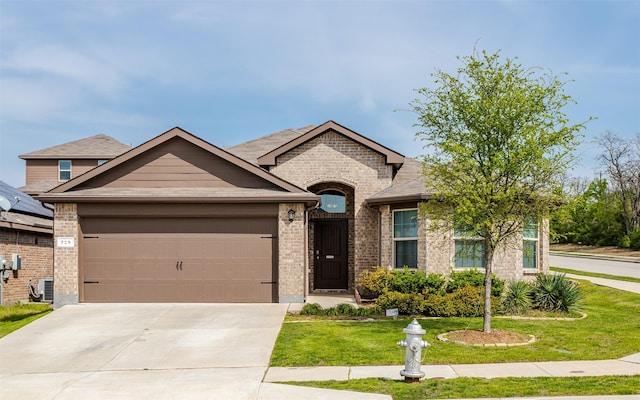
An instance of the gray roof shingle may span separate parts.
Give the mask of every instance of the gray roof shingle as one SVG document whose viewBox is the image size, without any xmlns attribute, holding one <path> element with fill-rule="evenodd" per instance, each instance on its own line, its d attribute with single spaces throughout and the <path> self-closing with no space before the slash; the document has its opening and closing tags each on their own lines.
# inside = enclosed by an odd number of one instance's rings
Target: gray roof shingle
<svg viewBox="0 0 640 400">
<path fill-rule="evenodd" d="M 257 164 L 257 159 L 261 156 L 291 141 L 315 128 L 314 124 L 296 129 L 287 129 L 243 143 L 227 148 L 225 150 L 241 158 L 254 164 Z"/>
<path fill-rule="evenodd" d="M 107 135 L 103 134 L 99 134 L 90 137 L 50 147 L 18 156 L 22 159 L 56 159 L 60 158 L 77 159 L 83 158 L 88 159 L 98 159 L 102 158 L 109 159 L 128 151 L 130 147 Z"/>
</svg>

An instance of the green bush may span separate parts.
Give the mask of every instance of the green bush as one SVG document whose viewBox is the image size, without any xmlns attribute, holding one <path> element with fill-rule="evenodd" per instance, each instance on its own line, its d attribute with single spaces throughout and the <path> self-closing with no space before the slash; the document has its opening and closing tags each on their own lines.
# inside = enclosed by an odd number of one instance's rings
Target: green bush
<svg viewBox="0 0 640 400">
<path fill-rule="evenodd" d="M 393 279 L 393 274 L 384 267 L 379 266 L 372 270 L 366 270 L 361 273 L 360 274 L 358 279 L 359 285 L 365 291 L 377 296 L 389 290 L 391 280 Z"/>
<path fill-rule="evenodd" d="M 631 246 L 631 240 L 629 236 L 628 235 L 624 235 L 619 239 L 618 244 L 618 246 L 622 248 L 630 248 Z"/>
<path fill-rule="evenodd" d="M 426 289 L 423 293 L 433 293 L 431 294 L 440 293 L 444 293 L 444 289 L 447 281 L 445 277 L 440 274 L 431 273 L 426 276 Z"/>
<path fill-rule="evenodd" d="M 308 303 L 303 306 L 301 311 L 300 312 L 301 315 L 322 315 L 324 312 L 323 308 L 320 304 L 314 303 Z"/>
<path fill-rule="evenodd" d="M 376 300 L 376 305 L 383 309 L 389 309 L 398 308 L 399 313 L 405 315 L 416 315 L 421 314 L 424 306 L 424 296 L 419 293 L 402 293 L 395 291 L 388 291 L 379 296 Z"/>
<path fill-rule="evenodd" d="M 427 275 L 422 271 L 418 270 L 412 270 L 406 267 L 402 269 L 391 271 L 383 267 L 375 267 L 375 269 L 363 271 L 358 277 L 359 288 L 365 292 L 360 294 L 364 296 L 371 293 L 375 298 L 387 291 L 392 291 L 404 293 L 424 293 L 422 292 L 435 293 L 440 291 L 445 287 L 446 279 L 440 274 L 431 273 Z"/>
<path fill-rule="evenodd" d="M 357 309 L 351 304 L 343 303 L 336 305 L 335 309 L 338 315 L 354 316 L 357 315 Z"/>
<path fill-rule="evenodd" d="M 458 289 L 454 293 L 436 294 L 429 294 L 425 296 L 425 300 L 423 306 L 423 311 L 424 315 L 432 317 L 465 317 L 480 316 L 484 315 L 484 291 L 483 287 L 475 287 L 467 285 Z M 492 297 L 492 313 L 498 313 L 501 309 L 500 299 L 496 297 Z"/>
<path fill-rule="evenodd" d="M 507 313 L 517 315 L 527 313 L 532 308 L 532 301 L 531 297 L 533 289 L 530 283 L 520 280 L 509 281 L 506 287 L 505 295 L 502 301 L 503 307 Z"/>
<path fill-rule="evenodd" d="M 569 312 L 576 308 L 582 297 L 582 293 L 577 283 L 570 280 L 563 274 L 543 274 L 541 273 L 536 275 L 536 279 L 533 291 L 533 301 L 534 307 L 544 311 L 554 311 Z"/>
<path fill-rule="evenodd" d="M 407 267 L 405 267 L 401 270 L 397 270 L 393 271 L 389 289 L 390 291 L 394 291 L 402 293 L 422 293 L 427 284 L 426 276 L 423 271 L 418 270 L 412 271 Z"/>
<path fill-rule="evenodd" d="M 631 232 L 629 236 L 630 241 L 630 245 L 629 247 L 636 250 L 640 250 L 640 228 Z"/>
<path fill-rule="evenodd" d="M 447 283 L 446 289 L 447 293 L 452 293 L 465 286 L 480 287 L 484 287 L 485 272 L 484 270 L 473 268 L 472 268 L 461 271 L 455 271 L 451 273 L 449 280 Z M 492 274 L 492 279 L 491 296 L 500 297 L 504 289 L 504 281 L 503 281 Z"/>
</svg>

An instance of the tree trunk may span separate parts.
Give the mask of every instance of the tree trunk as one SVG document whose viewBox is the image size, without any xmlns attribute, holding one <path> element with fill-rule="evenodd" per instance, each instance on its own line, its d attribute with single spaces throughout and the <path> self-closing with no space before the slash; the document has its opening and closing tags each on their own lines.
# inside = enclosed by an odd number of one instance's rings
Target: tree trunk
<svg viewBox="0 0 640 400">
<path fill-rule="evenodd" d="M 485 280 L 484 285 L 485 289 L 484 304 L 483 332 L 487 333 L 491 333 L 491 306 L 492 272 L 494 249 L 489 240 L 485 240 Z"/>
</svg>

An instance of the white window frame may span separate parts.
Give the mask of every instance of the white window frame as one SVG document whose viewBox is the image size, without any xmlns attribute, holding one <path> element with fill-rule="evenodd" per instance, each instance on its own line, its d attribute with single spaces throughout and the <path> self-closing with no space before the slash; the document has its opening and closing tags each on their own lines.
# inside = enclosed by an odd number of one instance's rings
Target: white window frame
<svg viewBox="0 0 640 400">
<path fill-rule="evenodd" d="M 418 257 L 418 231 L 419 227 L 418 208 L 407 208 L 405 209 L 400 209 L 392 210 L 392 220 L 391 233 L 393 245 L 392 248 L 392 253 L 393 267 L 397 269 L 403 268 L 405 265 L 396 266 L 396 243 L 402 241 L 412 241 L 416 243 L 416 267 L 408 267 L 412 269 L 417 269 Z M 416 237 L 402 237 L 396 238 L 395 233 L 395 228 L 396 212 L 405 212 L 408 211 L 416 211 Z"/>
<path fill-rule="evenodd" d="M 535 271 L 539 270 L 540 262 L 540 245 L 539 247 L 540 239 L 540 225 L 539 221 L 531 219 L 533 220 L 525 220 L 523 227 L 523 262 L 522 266 L 524 271 Z M 525 267 L 525 260 L 527 259 L 526 250 L 526 243 L 534 243 L 535 255 L 533 259 L 534 263 L 533 267 Z M 535 230 L 536 234 L 535 237 L 526 236 L 527 232 L 527 225 L 535 223 L 536 228 Z"/>
<path fill-rule="evenodd" d="M 58 181 L 61 182 L 65 182 L 72 179 L 72 160 L 64 159 L 66 160 L 58 160 Z M 61 175 L 64 171 L 69 173 L 69 178 L 67 179 L 62 179 Z M 69 168 L 67 169 L 62 169 L 62 168 L 61 164 L 64 162 L 68 162 L 69 164 Z"/>
</svg>

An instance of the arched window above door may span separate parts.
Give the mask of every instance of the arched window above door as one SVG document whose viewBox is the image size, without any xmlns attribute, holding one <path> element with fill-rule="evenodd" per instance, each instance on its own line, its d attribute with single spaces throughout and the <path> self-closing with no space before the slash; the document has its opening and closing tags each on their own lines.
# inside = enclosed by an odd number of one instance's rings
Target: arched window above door
<svg viewBox="0 0 640 400">
<path fill-rule="evenodd" d="M 335 190 L 328 190 L 320 193 L 321 199 L 321 205 L 319 211 L 327 213 L 346 213 L 346 198 L 345 194 Z"/>
</svg>

